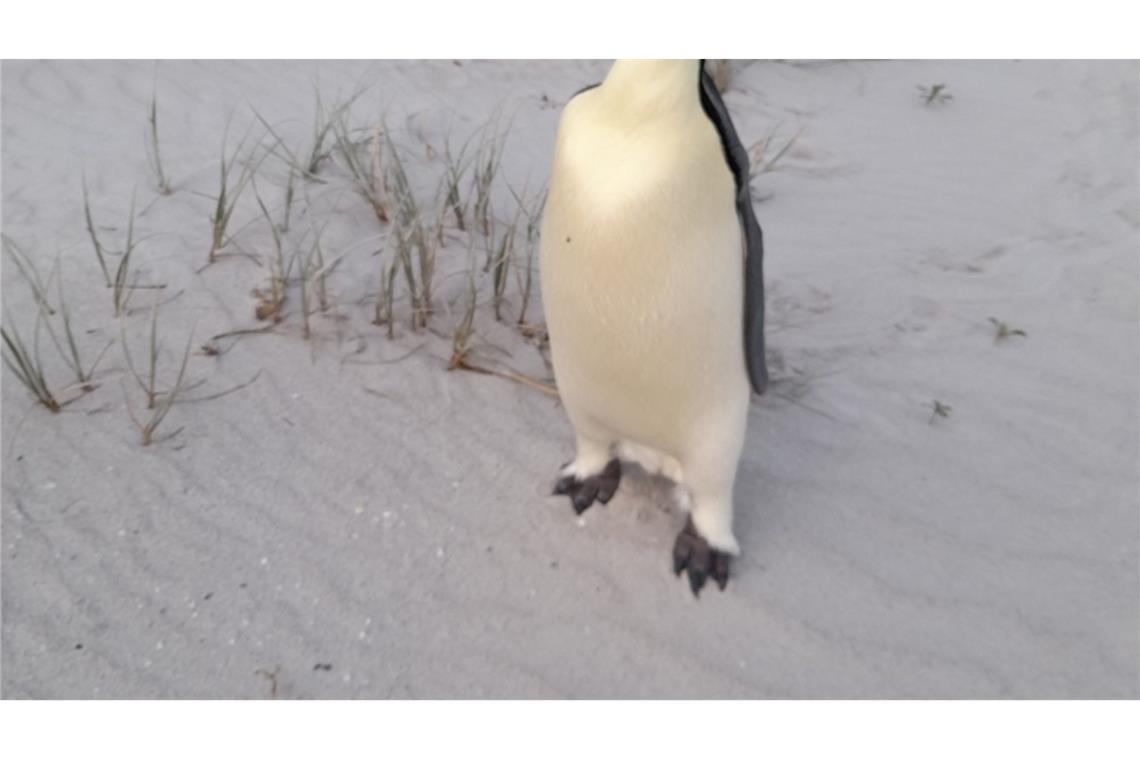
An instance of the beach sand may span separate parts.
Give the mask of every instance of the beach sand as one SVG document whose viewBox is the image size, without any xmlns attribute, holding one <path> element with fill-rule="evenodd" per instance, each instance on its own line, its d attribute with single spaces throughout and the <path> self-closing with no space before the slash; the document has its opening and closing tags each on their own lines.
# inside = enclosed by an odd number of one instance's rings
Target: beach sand
<svg viewBox="0 0 1140 760">
<path fill-rule="evenodd" d="M 332 305 L 303 340 L 295 285 L 272 332 L 219 340 L 221 355 L 190 355 L 186 401 L 254 382 L 221 398 L 175 405 L 147 448 L 127 412 L 148 413 L 119 342 L 144 366 L 153 301 L 160 298 L 160 384 L 172 384 L 192 330 L 195 348 L 221 332 L 258 327 L 251 291 L 266 284 L 266 268 L 240 255 L 206 266 L 220 147 L 264 138 L 253 109 L 295 150 L 311 140 L 317 86 L 327 107 L 366 87 L 350 111 L 363 136 L 382 119 L 429 202 L 449 135 L 453 149 L 494 118 L 508 132 L 494 210 L 508 222 L 515 209 L 507 185 L 533 194 L 545 184 L 561 104 L 608 69 L 603 61 L 4 62 L 2 70 L 2 229 L 47 279 L 56 261 L 85 359 L 112 342 L 90 392 L 56 415 L 37 405 L 8 369 L 2 376 L 2 686 L 4 698 L 1140 697 L 1140 384 L 1138 70 L 1136 62 L 734 62 L 725 99 L 746 146 L 774 135 L 768 156 L 799 134 L 773 169 L 755 178 L 756 212 L 765 231 L 770 391 L 754 400 L 736 486 L 737 536 L 743 548 L 726 593 L 707 588 L 698 601 L 671 572 L 670 547 L 683 521 L 666 483 L 632 471 L 611 503 L 575 517 L 566 498 L 548 496 L 559 466 L 573 457 L 573 433 L 556 397 L 498 376 L 446 370 L 465 295 L 469 236 L 449 227 L 429 330 L 412 330 L 401 302 L 393 341 L 372 321 L 386 231 L 330 159 L 319 182 L 298 181 L 286 250 L 304 251 L 321 228 Z M 490 276 L 478 268 L 480 300 L 471 362 L 551 381 L 540 347 L 514 327 L 521 301 L 511 281 L 503 324 L 490 311 Z M 167 287 L 134 292 L 131 315 L 117 319 L 83 223 L 83 175 L 100 237 L 121 248 L 134 189 L 139 279 Z M 27 281 L 6 254 L 3 263 L 4 324 L 31 340 L 37 310 Z M 266 258 L 273 244 L 250 187 L 234 211 L 230 251 Z M 161 158 L 174 192 L 157 194 L 145 150 L 151 92 L 156 92 Z M 257 189 L 275 219 L 283 213 L 284 162 L 270 157 L 258 168 Z M 55 388 L 72 382 L 45 332 L 42 353 Z M 952 100 L 926 103 L 917 87 L 943 83 Z M 998 339 L 991 317 L 1025 334 Z M 542 324 L 537 292 L 527 321 Z"/>
</svg>

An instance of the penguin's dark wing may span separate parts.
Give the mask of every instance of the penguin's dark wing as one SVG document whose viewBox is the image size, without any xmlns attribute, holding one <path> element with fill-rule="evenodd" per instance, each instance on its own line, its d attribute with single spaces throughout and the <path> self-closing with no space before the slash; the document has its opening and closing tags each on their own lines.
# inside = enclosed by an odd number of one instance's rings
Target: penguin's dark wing
<svg viewBox="0 0 1140 760">
<path fill-rule="evenodd" d="M 750 195 L 750 163 L 748 154 L 738 138 L 728 111 L 711 77 L 702 70 L 700 92 L 702 108 L 718 130 L 727 163 L 734 177 L 736 189 L 736 211 L 741 224 L 745 250 L 744 263 L 745 277 L 744 321 L 743 325 L 747 367 L 752 387 L 756 393 L 763 393 L 769 383 L 765 357 L 764 316 L 763 249 L 762 232 L 754 213 Z"/>
</svg>

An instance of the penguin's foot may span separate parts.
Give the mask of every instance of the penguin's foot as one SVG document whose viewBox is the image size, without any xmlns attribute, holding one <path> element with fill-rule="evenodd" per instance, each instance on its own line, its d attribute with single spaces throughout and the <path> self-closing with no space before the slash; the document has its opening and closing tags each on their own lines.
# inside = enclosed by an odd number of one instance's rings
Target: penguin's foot
<svg viewBox="0 0 1140 760">
<path fill-rule="evenodd" d="M 609 461 L 600 473 L 581 479 L 573 474 L 566 474 L 558 480 L 553 489 L 553 495 L 568 495 L 571 499 L 575 513 L 580 515 L 596 501 L 605 504 L 614 496 L 620 482 L 621 470 L 619 459 L 614 458 Z"/>
<path fill-rule="evenodd" d="M 714 580 L 722 591 L 727 587 L 731 555 L 712 548 L 705 539 L 700 535 L 689 516 L 684 527 L 677 537 L 673 551 L 673 563 L 674 573 L 679 577 L 684 570 L 688 572 L 689 584 L 694 596 L 698 596 L 709 576 Z"/>
</svg>

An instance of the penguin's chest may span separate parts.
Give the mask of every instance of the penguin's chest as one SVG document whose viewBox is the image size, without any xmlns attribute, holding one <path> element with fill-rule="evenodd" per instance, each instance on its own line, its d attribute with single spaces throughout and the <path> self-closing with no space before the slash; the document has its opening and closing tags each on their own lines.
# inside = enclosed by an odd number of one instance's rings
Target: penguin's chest
<svg viewBox="0 0 1140 760">
<path fill-rule="evenodd" d="M 598 412 L 611 418 L 634 406 L 659 407 L 708 390 L 718 374 L 733 371 L 742 360 L 742 267 L 740 229 L 733 202 L 733 183 L 715 136 L 697 134 L 688 139 L 632 139 L 588 133 L 560 144 L 553 171 L 542 236 L 543 297 L 559 386 L 572 396 L 588 395 L 613 407 Z"/>
</svg>

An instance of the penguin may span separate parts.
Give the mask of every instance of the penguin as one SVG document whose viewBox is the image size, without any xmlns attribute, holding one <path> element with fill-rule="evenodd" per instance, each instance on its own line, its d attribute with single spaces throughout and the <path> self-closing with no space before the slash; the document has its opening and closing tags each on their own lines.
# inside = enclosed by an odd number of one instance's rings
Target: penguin
<svg viewBox="0 0 1140 760">
<path fill-rule="evenodd" d="M 709 577 L 725 590 L 731 559 L 741 551 L 733 532 L 733 488 L 745 435 L 751 392 L 762 393 L 769 381 L 764 355 L 763 243 L 749 191 L 749 161 L 716 86 L 697 60 L 616 60 L 602 82 L 577 93 L 564 107 L 558 126 L 540 240 L 540 277 L 554 375 L 563 405 L 576 434 L 576 455 L 559 473 L 553 494 L 569 496 L 576 514 L 611 499 L 619 486 L 623 459 L 675 480 L 686 521 L 673 544 L 673 573 L 687 573 L 690 588 L 697 597 Z"/>
</svg>

